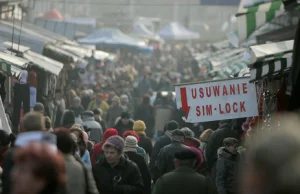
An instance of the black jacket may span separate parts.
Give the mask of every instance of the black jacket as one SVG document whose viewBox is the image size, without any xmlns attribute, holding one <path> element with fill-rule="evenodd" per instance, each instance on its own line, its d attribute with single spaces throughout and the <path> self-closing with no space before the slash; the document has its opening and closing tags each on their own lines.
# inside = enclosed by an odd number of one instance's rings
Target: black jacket
<svg viewBox="0 0 300 194">
<path fill-rule="evenodd" d="M 215 186 L 206 178 L 202 175 L 201 175 L 196 172 L 191 168 L 185 167 L 181 167 L 176 169 L 175 170 L 164 175 L 157 181 L 153 190 L 153 194 L 217 194 Z"/>
<path fill-rule="evenodd" d="M 165 174 L 175 169 L 174 162 L 174 156 L 176 152 L 179 152 L 185 149 L 188 149 L 188 147 L 179 142 L 174 141 L 169 145 L 168 145 L 161 149 L 160 153 L 159 153 L 155 169 L 157 170 L 157 174 L 155 174 L 155 179 L 156 179 Z"/>
<path fill-rule="evenodd" d="M 223 146 L 223 141 L 225 138 L 232 137 L 238 139 L 239 139 L 238 136 L 239 136 L 237 132 L 231 129 L 231 125 L 227 124 L 224 124 L 220 126 L 220 128 L 213 132 L 208 141 L 206 146 L 205 155 L 206 153 L 207 167 L 210 172 L 211 169 L 215 164 L 217 160 L 217 152 L 219 148 Z"/>
<path fill-rule="evenodd" d="M 160 137 L 156 142 L 152 151 L 151 158 L 150 157 L 150 162 L 149 167 L 150 165 L 150 171 L 152 174 L 153 177 L 155 173 L 155 164 L 157 160 L 158 156 L 159 153 L 162 148 L 170 144 L 171 142 L 171 138 L 169 136 L 165 135 L 164 135 Z"/>
<path fill-rule="evenodd" d="M 218 151 L 218 159 L 216 167 L 216 183 L 219 194 L 237 193 L 237 187 L 236 189 L 237 181 L 236 177 L 237 175 L 237 169 L 239 156 L 238 154 L 234 155 L 226 150 L 223 146 Z"/>
<path fill-rule="evenodd" d="M 147 126 L 146 132 L 148 135 L 148 131 L 152 131 L 154 127 L 155 122 L 154 119 L 154 110 L 153 106 L 149 105 L 146 105 L 142 104 L 138 106 L 135 112 L 135 116 L 134 119 L 137 120 L 141 120 L 145 122 L 146 128 Z"/>
<path fill-rule="evenodd" d="M 128 123 L 127 125 L 126 123 L 126 125 L 122 123 L 122 119 L 120 118 L 121 117 L 117 118 L 116 122 L 113 128 L 115 128 L 118 132 L 118 133 L 121 137 L 125 131 L 131 130 L 133 129 L 134 121 L 135 120 L 130 119 Z"/>
<path fill-rule="evenodd" d="M 149 156 L 151 156 L 153 147 L 152 142 L 152 140 L 145 135 L 141 134 L 139 134 L 140 138 L 138 145 L 144 149 Z"/>
<path fill-rule="evenodd" d="M 111 167 L 107 162 L 105 158 L 101 160 L 94 165 L 92 170 L 99 193 L 104 194 L 143 194 L 144 190 L 143 180 L 139 169 L 136 164 L 128 159 L 124 156 L 122 156 L 119 163 L 115 167 Z"/>
<path fill-rule="evenodd" d="M 144 194 L 151 194 L 151 177 L 150 172 L 146 163 L 144 157 L 139 154 L 135 152 L 125 152 L 125 153 L 131 161 L 133 161 L 138 167 L 141 173 L 142 179 L 143 177 L 144 189 Z"/>
<path fill-rule="evenodd" d="M 10 176 L 12 168 L 13 168 L 14 164 L 13 158 L 14 156 L 15 148 L 10 148 L 6 153 L 4 156 L 2 165 L 3 171 L 1 178 L 2 182 L 2 194 L 10 194 L 11 180 Z"/>
</svg>

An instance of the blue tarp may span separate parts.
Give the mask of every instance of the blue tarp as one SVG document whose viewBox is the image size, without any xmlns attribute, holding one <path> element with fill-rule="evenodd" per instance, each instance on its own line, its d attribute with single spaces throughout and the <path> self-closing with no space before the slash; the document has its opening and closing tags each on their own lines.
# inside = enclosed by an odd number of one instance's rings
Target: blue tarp
<svg viewBox="0 0 300 194">
<path fill-rule="evenodd" d="M 166 40 L 189 40 L 198 39 L 200 38 L 200 34 L 195 32 L 190 31 L 176 22 L 173 22 L 163 28 L 158 34 L 160 37 Z"/>
<path fill-rule="evenodd" d="M 152 48 L 145 45 L 145 44 L 142 40 L 136 39 L 122 33 L 120 30 L 111 28 L 105 28 L 96 31 L 84 38 L 77 41 L 81 44 L 92 45 L 103 46 L 119 48 L 130 48 L 135 49 L 142 52 L 152 52 Z"/>
</svg>

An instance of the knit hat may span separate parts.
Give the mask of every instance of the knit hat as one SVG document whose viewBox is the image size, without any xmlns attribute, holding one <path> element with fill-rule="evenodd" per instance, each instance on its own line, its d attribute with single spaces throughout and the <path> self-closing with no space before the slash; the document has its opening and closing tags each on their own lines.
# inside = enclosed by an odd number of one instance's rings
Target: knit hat
<svg viewBox="0 0 300 194">
<path fill-rule="evenodd" d="M 138 142 L 136 138 L 137 137 L 131 136 L 127 136 L 125 139 L 125 147 L 130 148 L 134 148 L 138 147 Z"/>
<path fill-rule="evenodd" d="M 120 153 L 123 153 L 124 152 L 125 144 L 124 140 L 119 136 L 116 135 L 114 136 L 109 137 L 103 145 L 102 149 L 105 150 L 107 147 L 112 146 Z"/>
<path fill-rule="evenodd" d="M 139 120 L 135 122 L 133 126 L 133 130 L 137 133 L 139 134 L 144 133 L 146 129 L 146 125 L 145 124 L 142 120 Z"/>
<path fill-rule="evenodd" d="M 180 130 L 184 133 L 185 137 L 193 138 L 194 136 L 194 132 L 190 129 L 186 127 L 185 127 Z"/>
<path fill-rule="evenodd" d="M 112 99 L 112 101 L 116 101 L 116 102 L 120 103 L 120 98 L 118 96 L 114 96 Z"/>
<path fill-rule="evenodd" d="M 118 135 L 118 131 L 116 129 L 112 128 L 108 128 L 104 133 L 104 140 L 106 141 L 109 137 Z"/>
<path fill-rule="evenodd" d="M 170 121 L 169 121 L 166 127 L 167 132 L 168 131 L 172 131 L 179 128 L 179 125 L 176 121 L 172 120 Z"/>
<path fill-rule="evenodd" d="M 179 137 L 177 136 L 181 137 L 185 137 L 184 133 L 180 130 L 178 129 L 176 129 L 172 131 L 172 138 L 175 137 Z"/>
<path fill-rule="evenodd" d="M 124 139 L 128 136 L 134 136 L 137 140 L 139 143 L 140 138 L 138 134 L 139 133 L 135 133 L 137 132 L 130 130 L 128 130 L 123 133 L 123 137 Z"/>
<path fill-rule="evenodd" d="M 42 103 L 38 102 L 37 102 L 33 108 L 33 109 L 35 112 L 39 112 L 43 114 L 44 114 L 44 105 Z"/>
<path fill-rule="evenodd" d="M 122 112 L 121 115 L 121 119 L 129 119 L 130 118 L 130 114 L 127 112 Z"/>
</svg>

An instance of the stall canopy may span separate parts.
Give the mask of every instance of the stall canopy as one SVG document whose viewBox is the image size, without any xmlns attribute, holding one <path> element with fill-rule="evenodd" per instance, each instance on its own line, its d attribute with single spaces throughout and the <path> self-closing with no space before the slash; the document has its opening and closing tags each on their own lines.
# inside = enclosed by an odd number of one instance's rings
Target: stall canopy
<svg viewBox="0 0 300 194">
<path fill-rule="evenodd" d="M 284 74 L 288 72 L 291 67 L 292 63 L 292 53 L 294 41 L 287 41 L 275 43 L 259 45 L 251 46 L 250 49 L 251 57 L 249 65 L 251 77 L 250 81 L 254 82 L 267 77 L 274 76 L 280 74 Z"/>
<path fill-rule="evenodd" d="M 235 46 L 239 46 L 242 43 L 249 37 L 258 29 L 278 16 L 285 12 L 284 7 L 284 3 L 283 5 L 282 0 L 278 0 L 269 2 L 262 1 L 255 3 L 248 3 L 246 7 L 245 4 L 246 0 L 242 0 L 237 14 L 236 13 L 237 19 L 237 30 L 229 35 L 229 39 L 231 43 Z"/>
<path fill-rule="evenodd" d="M 196 32 L 193 32 L 187 29 L 181 25 L 175 22 L 173 22 L 162 28 L 158 33 L 158 35 L 162 38 L 166 40 L 189 40 L 198 39 L 200 38 L 200 34 Z"/>
<path fill-rule="evenodd" d="M 142 51 L 151 52 L 152 48 L 147 46 L 144 41 L 137 39 L 135 39 L 127 35 L 122 33 L 120 30 L 111 28 L 105 28 L 96 31 L 84 38 L 79 40 L 78 42 L 82 44 L 93 45 L 102 46 L 106 46 L 116 48 L 131 48 L 136 49 Z"/>
<path fill-rule="evenodd" d="M 160 37 L 156 34 L 147 28 L 146 25 L 142 24 L 136 24 L 133 26 L 133 30 L 132 34 L 136 36 L 143 37 L 141 38 L 146 38 L 152 40 L 160 41 Z"/>
<path fill-rule="evenodd" d="M 0 63 L 1 65 L 0 70 L 5 72 L 9 74 L 18 77 L 20 73 L 22 69 L 22 68 L 26 68 L 29 63 L 29 61 L 25 59 L 13 55 L 7 54 L 9 53 L 0 52 Z"/>
<path fill-rule="evenodd" d="M 16 53 L 20 53 L 22 57 L 30 62 L 35 65 L 45 70 L 46 71 L 51 73 L 55 75 L 59 75 L 60 72 L 63 67 L 63 64 L 57 61 L 51 59 L 35 52 L 31 51 L 29 47 L 24 47 L 26 46 L 14 44 L 13 47 L 11 42 L 6 41 L 6 42 L 1 43 L 1 47 L 5 47 L 7 49 Z"/>
<path fill-rule="evenodd" d="M 44 16 L 43 14 L 42 18 L 52 20 L 59 20 L 59 21 L 63 20 L 63 17 L 61 13 L 56 9 L 52 9 L 44 13 Z"/>
</svg>

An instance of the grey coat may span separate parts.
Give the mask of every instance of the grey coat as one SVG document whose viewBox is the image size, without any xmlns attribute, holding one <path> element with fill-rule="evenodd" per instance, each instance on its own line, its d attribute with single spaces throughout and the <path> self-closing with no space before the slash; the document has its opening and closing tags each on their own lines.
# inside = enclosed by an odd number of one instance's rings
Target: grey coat
<svg viewBox="0 0 300 194">
<path fill-rule="evenodd" d="M 85 126 L 89 129 L 91 129 L 90 133 L 89 134 L 89 138 L 91 141 L 95 141 L 96 143 L 100 143 L 101 139 L 102 141 L 103 135 L 103 130 L 100 124 L 96 121 L 95 120 L 93 117 L 86 117 L 88 118 L 83 118 L 83 126 Z"/>
</svg>

